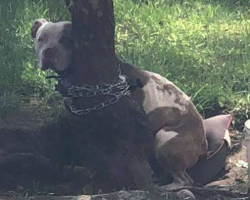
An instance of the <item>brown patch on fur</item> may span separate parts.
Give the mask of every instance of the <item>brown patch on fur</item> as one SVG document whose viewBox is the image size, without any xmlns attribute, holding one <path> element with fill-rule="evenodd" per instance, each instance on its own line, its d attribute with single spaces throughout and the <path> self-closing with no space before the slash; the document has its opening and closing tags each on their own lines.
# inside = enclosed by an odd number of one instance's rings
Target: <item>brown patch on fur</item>
<svg viewBox="0 0 250 200">
<path fill-rule="evenodd" d="M 184 137 L 178 136 L 177 136 L 165 144 L 160 147 L 156 147 L 156 157 L 160 165 L 164 170 L 165 172 L 169 172 L 184 171 L 188 168 L 189 168 L 196 164 L 200 155 L 200 148 L 193 144 L 192 139 L 193 141 L 193 138 L 190 134 Z"/>
<path fill-rule="evenodd" d="M 162 85 L 162 81 L 160 79 L 155 76 L 151 75 L 150 78 L 154 80 L 157 84 Z"/>
<path fill-rule="evenodd" d="M 166 87 L 168 84 L 165 84 L 156 82 L 157 84 L 156 89 L 157 87 L 157 90 L 161 91 L 166 92 L 170 95 L 172 95 L 172 91 L 168 89 L 170 88 Z"/>
<path fill-rule="evenodd" d="M 182 97 L 183 99 L 183 93 L 177 89 L 174 85 L 170 84 L 164 84 L 164 86 L 161 82 L 162 86 L 163 87 L 157 87 L 158 90 L 159 88 L 159 90 L 168 92 L 169 95 L 174 95 L 176 96 L 175 103 L 181 105 L 181 106 L 185 106 L 185 105 L 181 100 Z"/>
<path fill-rule="evenodd" d="M 182 102 L 181 99 L 184 98 L 183 92 L 182 92 L 176 88 L 177 87 L 172 84 L 166 84 L 161 80 L 155 76 L 151 75 L 150 78 L 152 78 L 157 84 L 157 86 L 156 86 L 159 91 L 166 92 L 170 95 L 174 95 L 176 98 L 174 102 L 177 104 L 182 105 L 180 106 L 185 106 L 185 103 Z"/>
<path fill-rule="evenodd" d="M 150 126 L 149 124 L 150 130 L 150 132 L 154 135 L 161 129 L 165 127 L 174 127 L 179 126 L 181 114 L 179 109 L 177 108 L 169 107 L 165 107 L 163 108 L 158 108 L 148 114 L 149 120 Z"/>
<path fill-rule="evenodd" d="M 175 103 L 179 104 L 183 106 L 186 105 L 181 102 L 181 98 L 183 98 L 183 93 L 178 90 L 174 85 L 168 84 L 166 84 L 163 86 L 164 90 L 169 91 L 170 93 L 175 95 L 176 97 Z"/>
<path fill-rule="evenodd" d="M 179 134 L 174 138 L 164 144 L 160 146 L 156 146 L 156 156 L 160 164 L 163 169 L 170 172 L 172 171 L 185 170 L 191 167 L 196 164 L 200 155 L 206 151 L 207 145 L 203 143 L 207 140 L 205 140 L 204 128 L 201 116 L 197 112 L 193 104 L 189 104 L 189 112 L 185 115 L 178 115 L 178 123 L 176 123 L 176 126 L 167 126 L 162 129 L 167 132 L 171 130 Z"/>
</svg>

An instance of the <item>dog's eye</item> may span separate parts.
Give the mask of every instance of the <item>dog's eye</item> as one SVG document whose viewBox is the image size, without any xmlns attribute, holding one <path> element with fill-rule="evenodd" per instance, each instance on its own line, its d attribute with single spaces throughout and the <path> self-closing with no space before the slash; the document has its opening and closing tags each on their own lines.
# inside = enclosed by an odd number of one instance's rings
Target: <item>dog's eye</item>
<svg viewBox="0 0 250 200">
<path fill-rule="evenodd" d="M 43 41 L 44 43 L 44 38 L 40 37 L 39 39 L 38 37 L 38 42 L 42 43 Z"/>
</svg>

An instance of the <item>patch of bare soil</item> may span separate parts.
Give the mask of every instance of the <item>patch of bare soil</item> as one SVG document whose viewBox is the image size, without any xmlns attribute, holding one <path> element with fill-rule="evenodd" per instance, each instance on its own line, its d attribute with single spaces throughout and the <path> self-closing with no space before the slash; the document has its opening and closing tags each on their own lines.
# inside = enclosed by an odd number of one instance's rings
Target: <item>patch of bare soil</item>
<svg viewBox="0 0 250 200">
<path fill-rule="evenodd" d="M 10 116 L 8 116 L 2 119 L 0 119 L 0 129 L 15 129 L 32 130 L 36 130 L 43 126 L 47 120 L 48 116 L 46 114 L 46 106 L 40 104 L 39 106 L 37 102 L 30 103 L 32 104 L 27 104 L 18 112 Z"/>
<path fill-rule="evenodd" d="M 249 199 L 249 195 L 247 194 L 248 190 L 248 170 L 247 153 L 246 142 L 244 138 L 244 134 L 237 131 L 231 130 L 232 147 L 230 151 L 227 159 L 227 163 L 224 170 L 222 171 L 217 180 L 215 180 L 199 190 L 196 191 L 191 189 L 195 194 L 202 199 L 206 198 L 207 199 Z"/>
<path fill-rule="evenodd" d="M 136 199 L 138 200 L 148 198 L 147 193 L 140 191 L 122 191 L 114 193 L 109 192 L 122 190 L 121 182 L 113 180 L 110 173 L 111 168 L 122 171 L 121 175 L 122 184 L 131 180 L 122 162 L 119 158 L 109 157 L 105 154 L 98 153 L 97 146 L 92 145 L 95 141 L 88 138 L 87 130 L 81 129 L 85 126 L 84 122 L 80 125 L 68 116 L 64 114 L 53 121 L 48 114 L 47 106 L 39 105 L 35 103 L 24 107 L 22 111 L 0 121 L 0 186 L 1 194 L 3 199 L 16 199 L 26 195 L 46 195 L 32 198 L 33 199 L 90 199 Z M 241 134 L 233 132 L 232 137 L 233 143 L 233 147 L 228 157 L 227 166 L 218 179 L 204 187 L 200 188 L 191 187 L 187 189 L 193 192 L 197 199 L 247 199 L 247 156 L 245 142 Z M 105 195 L 89 196 L 73 196 L 79 194 L 97 194 L 100 193 L 110 193 Z M 70 197 L 54 197 L 48 196 L 48 194 L 57 195 L 74 195 Z M 169 199 L 176 199 L 170 192 Z M 178 199 L 188 199 L 185 196 Z M 111 159 L 116 161 L 110 164 Z"/>
<path fill-rule="evenodd" d="M 213 187 L 214 186 L 225 187 L 231 190 L 237 190 L 243 192 L 247 192 L 247 184 L 248 176 L 247 171 L 248 167 L 247 160 L 247 154 L 246 143 L 244 139 L 244 135 L 243 134 L 238 132 L 234 132 L 234 134 L 231 134 L 233 145 L 232 149 L 229 153 L 227 161 L 227 164 L 225 168 L 225 175 L 220 178 L 220 179 L 209 184 L 207 185 Z"/>
</svg>

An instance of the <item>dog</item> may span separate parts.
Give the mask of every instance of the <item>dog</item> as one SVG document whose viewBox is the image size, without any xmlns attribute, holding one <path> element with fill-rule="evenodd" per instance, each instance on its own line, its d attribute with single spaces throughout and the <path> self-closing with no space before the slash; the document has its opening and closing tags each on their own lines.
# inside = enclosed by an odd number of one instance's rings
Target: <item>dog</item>
<svg viewBox="0 0 250 200">
<path fill-rule="evenodd" d="M 194 184 L 192 178 L 187 174 L 187 170 L 196 164 L 199 158 L 206 154 L 207 150 L 207 143 L 204 129 L 203 120 L 188 96 L 175 85 L 165 78 L 155 73 L 139 69 L 127 64 L 120 62 L 121 73 L 131 80 L 139 80 L 141 87 L 132 92 L 131 97 L 141 105 L 148 118 L 148 128 L 155 141 L 154 148 L 154 153 L 158 163 L 166 173 L 170 173 L 173 177 L 173 182 L 162 189 L 170 190 L 178 188 L 182 186 L 189 186 Z M 72 28 L 70 22 L 49 22 L 43 18 L 36 20 L 31 29 L 31 35 L 35 43 L 35 51 L 38 56 L 41 70 L 46 70 L 50 69 L 60 74 L 70 69 L 72 53 L 73 43 L 71 35 Z"/>
</svg>

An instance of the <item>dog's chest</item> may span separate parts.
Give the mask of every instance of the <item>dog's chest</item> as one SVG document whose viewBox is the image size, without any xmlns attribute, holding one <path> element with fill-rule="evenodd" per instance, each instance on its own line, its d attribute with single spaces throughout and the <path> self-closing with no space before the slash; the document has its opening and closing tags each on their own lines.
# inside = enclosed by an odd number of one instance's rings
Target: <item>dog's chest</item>
<svg viewBox="0 0 250 200">
<path fill-rule="evenodd" d="M 144 94 L 143 107 L 145 111 L 147 114 L 154 111 L 155 110 L 161 108 L 176 108 L 181 111 L 179 112 L 185 115 L 188 111 L 188 106 L 190 101 L 189 97 L 188 97 L 171 82 L 159 75 L 151 72 L 146 72 L 149 76 L 148 82 L 145 85 L 142 89 L 143 89 Z"/>
</svg>

